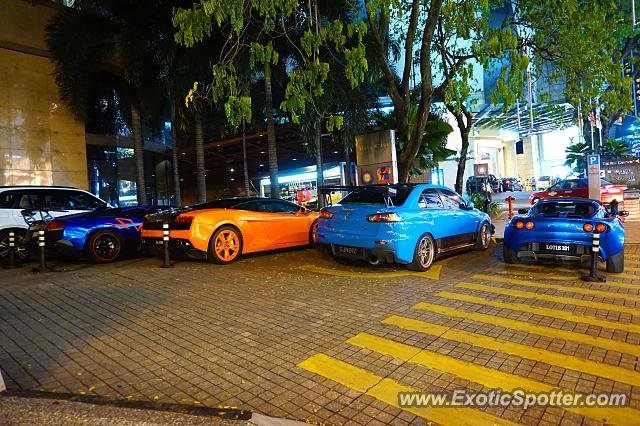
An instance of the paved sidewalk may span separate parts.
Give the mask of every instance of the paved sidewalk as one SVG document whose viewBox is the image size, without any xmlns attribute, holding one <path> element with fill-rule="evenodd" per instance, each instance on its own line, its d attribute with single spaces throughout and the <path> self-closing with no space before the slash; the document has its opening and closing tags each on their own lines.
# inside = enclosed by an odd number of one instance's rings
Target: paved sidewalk
<svg viewBox="0 0 640 426">
<path fill-rule="evenodd" d="M 608 276 L 608 283 L 584 283 L 578 280 L 580 270 L 566 266 L 520 265 L 505 267 L 499 245 L 488 251 L 463 253 L 438 261 L 427 274 L 411 272 L 402 267 L 371 267 L 367 264 L 339 262 L 307 249 L 248 256 L 227 267 L 183 260 L 172 269 L 161 269 L 159 259 L 135 259 L 111 265 L 83 266 L 56 273 L 32 274 L 26 270 L 0 270 L 0 365 L 8 388 L 90 395 L 123 400 L 143 400 L 211 407 L 235 407 L 278 418 L 330 424 L 378 425 L 389 424 L 458 424 L 464 419 L 474 419 L 475 424 L 571 424 L 626 423 L 640 414 L 640 246 L 628 246 L 627 273 Z M 502 388 L 506 391 L 516 387 L 539 391 L 559 387 L 580 392 L 623 392 L 630 398 L 628 407 L 591 409 L 542 407 L 532 409 L 489 407 L 440 409 L 399 407 L 397 393 L 413 389 L 432 392 Z"/>
</svg>

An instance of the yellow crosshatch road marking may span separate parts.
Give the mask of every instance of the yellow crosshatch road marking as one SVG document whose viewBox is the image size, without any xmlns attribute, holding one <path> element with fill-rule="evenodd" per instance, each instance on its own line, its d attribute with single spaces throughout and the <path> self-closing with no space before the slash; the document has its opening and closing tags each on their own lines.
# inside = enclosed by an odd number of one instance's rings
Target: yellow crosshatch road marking
<svg viewBox="0 0 640 426">
<path fill-rule="evenodd" d="M 640 275 L 631 274 L 619 273 L 605 273 L 608 279 L 609 278 L 613 278 L 628 279 L 635 280 L 640 283 Z M 625 268 L 628 269 L 630 268 Z"/>
<path fill-rule="evenodd" d="M 424 302 L 420 302 L 411 308 L 432 312 L 451 317 L 464 319 L 496 325 L 508 329 L 517 330 L 561 340 L 566 340 L 623 353 L 635 354 L 640 351 L 640 346 L 638 345 L 613 340 L 605 338 L 596 337 L 585 334 L 562 330 L 491 315 L 457 309 Z"/>
<path fill-rule="evenodd" d="M 456 287 L 480 291 L 509 296 L 520 297 L 524 298 L 542 300 L 557 303 L 566 304 L 590 308 L 606 310 L 616 312 L 627 313 L 636 316 L 640 315 L 640 309 L 629 307 L 597 302 L 587 301 L 570 297 L 556 296 L 512 289 L 496 287 L 480 284 L 459 282 Z"/>
<path fill-rule="evenodd" d="M 551 289 L 579 294 L 610 298 L 623 299 L 638 302 L 640 302 L 640 296 L 636 295 L 598 290 L 580 287 L 567 286 L 552 284 L 547 284 L 505 277 L 498 277 L 490 275 L 481 274 L 477 274 L 472 276 L 473 279 L 485 280 L 522 286 L 545 289 Z M 640 310 L 637 310 L 638 314 L 640 314 Z"/>
<path fill-rule="evenodd" d="M 498 268 L 488 268 L 484 271 L 491 272 L 501 274 L 506 274 L 522 276 L 533 277 L 538 277 L 551 280 L 566 281 L 574 281 L 579 277 L 575 276 L 577 275 L 571 276 L 550 275 L 550 273 L 537 272 L 522 270 L 510 270 Z M 555 268 L 554 270 L 549 272 L 556 272 Z"/>
<path fill-rule="evenodd" d="M 382 323 L 397 326 L 403 329 L 410 330 L 480 347 L 557 366 L 637 386 L 640 385 L 640 373 L 607 364 L 585 360 L 575 357 L 547 350 L 482 335 L 468 332 L 404 317 L 394 315 L 382 321 Z"/>
<path fill-rule="evenodd" d="M 489 268 L 502 271 L 506 271 L 513 270 L 512 268 L 523 270 L 542 270 L 552 272 L 568 272 L 572 273 L 581 272 L 581 269 L 577 267 L 576 268 L 562 267 L 556 266 L 556 264 L 531 264 L 522 263 L 516 264 L 503 265 L 503 268 Z M 583 267 L 582 270 L 586 270 Z"/>
<path fill-rule="evenodd" d="M 361 333 L 347 340 L 346 343 L 385 355 L 391 356 L 400 360 L 453 375 L 482 385 L 491 389 L 499 388 L 506 392 L 511 392 L 517 389 L 522 389 L 533 393 L 550 392 L 558 389 L 558 387 L 535 381 L 524 377 L 506 373 L 469 362 L 457 359 L 428 350 L 423 350 L 387 339 L 366 333 Z M 640 411 L 626 407 L 602 408 L 589 408 L 568 407 L 564 409 L 601 421 L 605 418 L 607 423 L 626 424 L 630 418 L 635 418 L 640 415 Z M 569 389 L 564 392 L 571 392 Z"/>
<path fill-rule="evenodd" d="M 636 272 L 636 271 L 640 271 L 640 267 L 633 267 L 625 266 L 625 270 Z M 640 279 L 640 276 L 637 277 Z"/>
<path fill-rule="evenodd" d="M 533 306 L 521 303 L 496 301 L 481 297 L 464 294 L 445 291 L 437 292 L 435 296 L 471 303 L 479 304 L 517 311 L 529 313 L 548 317 L 561 319 L 577 323 L 582 323 L 612 329 L 618 329 L 630 332 L 640 333 L 640 325 L 608 321 L 589 316 L 576 315 L 569 312 L 553 309 Z"/>
<path fill-rule="evenodd" d="M 432 265 L 428 271 L 424 272 L 402 271 L 398 271 L 384 272 L 380 271 L 364 272 L 328 268 L 311 265 L 300 265 L 299 269 L 320 274 L 337 276 L 349 278 L 358 278 L 381 279 L 403 277 L 413 276 L 428 279 L 439 280 L 442 267 L 441 265 Z"/>
<path fill-rule="evenodd" d="M 322 354 L 316 354 L 299 363 L 299 367 L 341 384 L 349 388 L 373 397 L 394 407 L 403 409 L 416 415 L 443 425 L 477 426 L 512 425 L 516 424 L 506 420 L 474 409 L 461 407 L 424 408 L 399 407 L 398 394 L 402 392 L 415 392 L 417 389 L 374 374 L 368 371 Z"/>
</svg>

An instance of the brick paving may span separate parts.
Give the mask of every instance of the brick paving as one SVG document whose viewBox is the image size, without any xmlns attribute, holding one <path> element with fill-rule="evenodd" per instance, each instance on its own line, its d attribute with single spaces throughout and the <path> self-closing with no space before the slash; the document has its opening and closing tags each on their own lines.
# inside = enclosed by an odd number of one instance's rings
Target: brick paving
<svg viewBox="0 0 640 426">
<path fill-rule="evenodd" d="M 586 284 L 576 279 L 552 280 L 544 277 L 578 276 L 578 271 L 555 271 L 553 267 L 504 267 L 498 246 L 487 252 L 468 252 L 438 262 L 442 267 L 439 279 L 426 279 L 417 274 L 407 275 L 402 268 L 380 267 L 334 261 L 309 248 L 249 256 L 227 267 L 183 260 L 172 269 L 161 269 L 155 258 L 132 259 L 114 265 L 74 266 L 59 272 L 32 274 L 26 269 L 0 271 L 0 368 L 8 388 L 95 395 L 123 399 L 148 400 L 210 406 L 235 406 L 268 415 L 328 424 L 424 424 L 426 419 L 373 396 L 297 365 L 319 353 L 411 388 L 432 392 L 463 388 L 474 390 L 490 389 L 474 379 L 473 366 L 483 366 L 511 376 L 580 392 L 619 391 L 630 394 L 630 409 L 640 410 L 640 388 L 633 379 L 614 380 L 539 360 L 540 349 L 601 365 L 617 367 L 640 376 L 640 297 L 640 246 L 629 245 L 627 266 L 632 267 L 621 277 L 609 276 L 610 283 Z M 406 361 L 394 356 L 346 342 L 362 332 L 470 364 L 469 378 Z M 598 420 L 560 408 L 517 409 L 492 407 L 472 409 L 523 424 L 599 424 Z M 478 342 L 415 331 L 381 322 L 393 315 L 502 342 L 519 343 L 532 351 L 525 357 L 485 347 Z M 542 327 L 557 338 L 412 307 L 420 302 L 512 320 Z M 639 346 L 637 351 L 619 352 L 563 338 L 565 331 Z M 463 287 L 461 282 L 489 286 L 486 290 L 527 291 L 527 298 Z M 546 299 L 542 296 L 563 297 L 588 302 L 590 306 L 578 306 Z M 572 288 L 607 291 L 611 296 L 570 292 Z M 479 274 L 507 277 L 511 282 L 472 277 Z M 566 287 L 561 289 L 522 285 L 519 281 Z M 555 314 L 543 315 L 526 307 L 544 309 Z M 303 267 L 310 265 L 325 271 L 319 274 Z M 620 312 L 621 305 L 639 313 Z M 502 272 L 486 272 L 500 267 Z M 383 271 L 384 279 L 374 276 Z"/>
</svg>

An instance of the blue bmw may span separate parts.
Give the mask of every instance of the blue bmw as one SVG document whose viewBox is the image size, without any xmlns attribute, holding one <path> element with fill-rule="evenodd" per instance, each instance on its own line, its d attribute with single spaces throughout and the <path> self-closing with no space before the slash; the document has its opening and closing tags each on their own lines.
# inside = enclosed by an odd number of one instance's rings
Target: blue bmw
<svg viewBox="0 0 640 426">
<path fill-rule="evenodd" d="M 464 201 L 462 197 L 447 187 L 427 184 L 397 184 L 386 186 L 343 187 L 350 192 L 338 204 L 321 209 L 317 234 L 317 243 L 329 246 L 334 256 L 365 260 L 375 265 L 382 262 L 406 264 L 411 270 L 426 271 L 439 255 L 466 248 L 487 249 L 491 241 L 492 225 L 488 215 L 473 208 L 472 204 Z"/>
<path fill-rule="evenodd" d="M 134 207 L 99 209 L 90 212 L 59 217 L 48 223 L 45 231 L 47 244 L 60 254 L 77 257 L 84 256 L 94 263 L 108 263 L 116 261 L 128 252 L 137 252 L 141 244 L 141 232 L 142 224 L 145 215 L 158 211 L 160 207 L 148 206 L 138 206 Z"/>
<path fill-rule="evenodd" d="M 599 233 L 599 249 L 600 259 L 606 262 L 606 271 L 617 273 L 624 271 L 624 228 L 618 215 L 610 214 L 599 201 L 579 198 L 557 198 L 538 201 L 525 215 L 514 216 L 505 228 L 504 236 L 503 255 L 506 263 L 515 263 L 524 258 L 562 260 L 584 262 L 591 260 L 593 233 Z"/>
</svg>

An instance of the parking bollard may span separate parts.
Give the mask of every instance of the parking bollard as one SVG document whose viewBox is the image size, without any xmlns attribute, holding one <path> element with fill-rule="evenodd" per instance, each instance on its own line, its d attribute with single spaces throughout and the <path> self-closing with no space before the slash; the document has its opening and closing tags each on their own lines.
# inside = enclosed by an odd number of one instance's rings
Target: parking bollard
<svg viewBox="0 0 640 426">
<path fill-rule="evenodd" d="M 606 277 L 598 275 L 598 259 L 600 250 L 599 247 L 600 238 L 600 234 L 594 231 L 592 235 L 592 250 L 591 269 L 589 275 L 584 275 L 580 278 L 584 281 L 591 282 L 606 282 Z"/>
<path fill-rule="evenodd" d="M 169 232 L 169 223 L 163 223 L 163 247 L 164 257 L 163 261 L 162 268 L 170 268 L 175 265 L 170 261 L 169 244 L 170 239 Z"/>
<path fill-rule="evenodd" d="M 42 270 L 46 269 L 45 248 L 45 231 L 43 230 L 39 230 L 38 233 L 38 242 L 40 258 L 40 266 L 39 266 Z"/>
<path fill-rule="evenodd" d="M 8 240 L 9 244 L 8 259 L 8 264 L 2 266 L 6 269 L 10 269 L 17 268 L 18 266 L 15 261 L 15 252 L 16 248 L 15 241 L 15 232 L 11 231 L 9 233 Z"/>
</svg>

